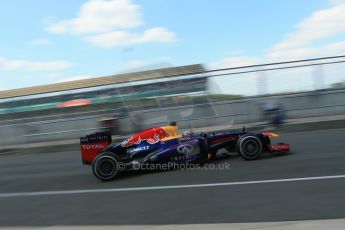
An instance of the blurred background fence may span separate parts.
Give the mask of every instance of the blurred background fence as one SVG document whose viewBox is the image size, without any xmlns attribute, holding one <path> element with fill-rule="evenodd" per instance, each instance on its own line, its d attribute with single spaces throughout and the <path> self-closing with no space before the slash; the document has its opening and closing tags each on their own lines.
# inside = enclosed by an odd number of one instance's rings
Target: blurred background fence
<svg viewBox="0 0 345 230">
<path fill-rule="evenodd" d="M 173 120 L 177 122 L 182 129 L 227 125 L 227 126 L 261 122 L 267 122 L 266 111 L 276 107 L 282 108 L 288 119 L 327 116 L 345 114 L 345 78 L 343 73 L 345 69 L 345 56 L 332 57 L 303 60 L 212 70 L 207 70 L 201 65 L 196 65 L 155 70 L 111 76 L 88 80 L 76 81 L 70 84 L 59 84 L 4 91 L 0 92 L 0 146 L 8 145 L 47 141 L 76 139 L 86 134 L 100 130 L 111 123 L 113 134 L 118 135 L 127 135 L 149 127 L 163 125 Z"/>
</svg>

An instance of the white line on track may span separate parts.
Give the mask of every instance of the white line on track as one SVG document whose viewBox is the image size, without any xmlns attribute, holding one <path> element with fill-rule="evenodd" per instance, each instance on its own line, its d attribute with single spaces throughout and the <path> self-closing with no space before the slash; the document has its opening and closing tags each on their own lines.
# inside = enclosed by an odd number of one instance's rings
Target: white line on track
<svg viewBox="0 0 345 230">
<path fill-rule="evenodd" d="M 116 188 L 96 189 L 71 190 L 51 191 L 24 192 L 4 193 L 0 193 L 0 198 L 26 197 L 40 196 L 61 195 L 81 194 L 100 193 L 125 192 L 136 191 L 159 190 L 179 189 L 186 188 L 197 188 L 210 187 L 231 186 L 242 185 L 257 184 L 276 183 L 287 182 L 306 181 L 319 180 L 334 179 L 338 179 L 345 178 L 345 175 L 334 175 L 332 176 L 306 177 L 298 178 L 279 179 L 267 180 L 248 181 L 238 182 L 213 183 L 203 184 L 181 185 L 161 186 L 139 187 Z"/>
</svg>

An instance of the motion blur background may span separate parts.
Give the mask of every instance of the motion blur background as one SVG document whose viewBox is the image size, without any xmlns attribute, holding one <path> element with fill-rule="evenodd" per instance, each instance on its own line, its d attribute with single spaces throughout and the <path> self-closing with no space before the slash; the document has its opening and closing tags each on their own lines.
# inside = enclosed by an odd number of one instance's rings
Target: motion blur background
<svg viewBox="0 0 345 230">
<path fill-rule="evenodd" d="M 106 130 L 111 130 L 112 134 L 120 136 L 130 134 L 151 127 L 163 125 L 173 120 L 178 122 L 181 129 L 190 129 L 223 126 L 229 129 L 244 126 L 257 126 L 274 125 L 274 121 L 272 113 L 277 108 L 281 110 L 284 116 L 281 122 L 286 124 L 297 119 L 326 117 L 330 119 L 345 114 L 345 85 L 342 80 L 345 63 L 345 56 L 328 57 L 244 66 L 208 70 L 201 64 L 157 69 L 61 83 L 2 91 L 0 92 L 1 102 L 0 106 L 1 122 L 1 145 L 9 145 L 18 143 L 18 139 L 25 143 L 76 139 L 91 132 Z M 226 87 L 229 93 L 215 93 L 217 87 L 225 87 L 219 84 L 221 78 L 226 78 Z"/>
<path fill-rule="evenodd" d="M 338 219 L 331 224 L 324 219 L 344 218 L 345 168 L 344 142 L 345 112 L 345 0 L 339 0 L 128 0 L 0 0 L 0 229 L 16 228 L 65 229 L 82 228 L 97 229 L 98 225 L 110 229 L 153 228 L 158 229 L 160 224 L 168 225 L 166 229 L 175 229 L 179 224 L 201 230 L 203 224 L 216 223 L 215 228 L 206 224 L 205 229 L 222 228 L 220 223 L 261 222 L 240 229 L 265 228 L 262 222 L 289 221 L 282 223 L 268 223 L 268 228 L 301 229 L 291 221 L 301 221 L 303 228 L 317 229 L 319 223 L 325 223 L 321 229 L 345 229 L 345 219 Z M 103 183 L 93 176 L 91 168 L 81 164 L 79 137 L 99 131 L 111 131 L 115 143 L 145 128 L 164 125 L 171 121 L 176 121 L 180 129 L 211 133 L 234 129 L 273 130 L 280 137 L 271 141 L 289 143 L 292 151 L 279 155 L 265 154 L 257 161 L 245 161 L 236 155 L 220 149 L 220 158 L 210 162 L 214 170 L 186 170 L 155 172 L 129 172 L 111 182 Z M 230 170 L 219 170 L 225 163 L 230 165 Z"/>
<path fill-rule="evenodd" d="M 104 129 L 112 130 L 113 135 L 123 136 L 151 126 L 158 126 L 175 119 L 182 129 L 192 129 L 222 126 L 229 128 L 237 128 L 245 125 L 250 127 L 316 121 L 318 116 L 322 120 L 340 120 L 345 113 L 344 98 L 345 77 L 343 73 L 345 65 L 345 43 L 343 37 L 345 30 L 345 5 L 343 1 L 251 1 L 239 2 L 225 1 L 215 4 L 211 1 L 139 1 L 121 0 L 57 1 L 43 2 L 38 0 L 24 1 L 1 1 L 0 14 L 2 18 L 0 26 L 4 32 L 0 39 L 0 145 L 5 149 L 20 143 L 33 143 L 49 141 L 77 139 L 86 134 Z"/>
</svg>

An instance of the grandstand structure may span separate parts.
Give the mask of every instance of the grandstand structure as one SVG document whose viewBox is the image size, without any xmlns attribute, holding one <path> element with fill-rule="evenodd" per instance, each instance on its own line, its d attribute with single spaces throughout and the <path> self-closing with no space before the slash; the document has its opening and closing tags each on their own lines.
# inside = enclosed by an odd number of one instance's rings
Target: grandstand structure
<svg viewBox="0 0 345 230">
<path fill-rule="evenodd" d="M 69 101 L 87 99 L 93 104 L 127 100 L 142 98 L 169 97 L 181 95 L 202 95 L 206 93 L 207 89 L 207 79 L 204 67 L 199 64 L 186 66 L 174 67 L 145 71 L 121 74 L 59 83 L 0 91 L 0 114 L 49 109 L 58 108 L 60 104 Z"/>
</svg>

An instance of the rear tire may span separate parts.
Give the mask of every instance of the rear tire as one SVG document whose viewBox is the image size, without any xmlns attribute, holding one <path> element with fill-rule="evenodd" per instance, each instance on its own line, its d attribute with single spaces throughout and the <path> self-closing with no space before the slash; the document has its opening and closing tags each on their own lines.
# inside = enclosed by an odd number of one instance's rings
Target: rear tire
<svg viewBox="0 0 345 230">
<path fill-rule="evenodd" d="M 262 155 L 263 151 L 263 146 L 261 141 L 257 136 L 249 134 L 250 135 L 245 135 L 240 138 L 237 143 L 237 146 L 239 154 L 246 160 L 253 160 L 257 159 Z"/>
<path fill-rule="evenodd" d="M 118 175 L 119 171 L 119 163 L 117 158 L 116 155 L 110 152 L 106 152 L 99 155 L 93 160 L 92 165 L 92 170 L 95 176 L 99 179 L 103 181 L 108 181 L 112 180 Z"/>
</svg>

